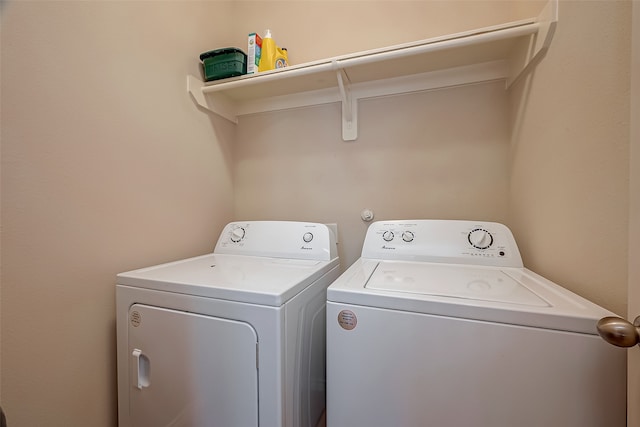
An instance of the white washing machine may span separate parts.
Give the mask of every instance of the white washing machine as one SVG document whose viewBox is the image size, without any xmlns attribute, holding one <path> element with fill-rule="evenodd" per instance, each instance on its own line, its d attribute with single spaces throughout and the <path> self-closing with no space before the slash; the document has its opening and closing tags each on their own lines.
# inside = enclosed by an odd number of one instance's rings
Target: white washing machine
<svg viewBox="0 0 640 427">
<path fill-rule="evenodd" d="M 327 289 L 327 427 L 365 427 L 606 427 L 624 426 L 626 418 L 626 351 L 607 344 L 597 335 L 596 324 L 599 319 L 613 314 L 524 268 L 514 239 L 508 228 L 495 222 L 419 220 L 415 221 L 384 221 L 371 224 L 366 234 L 361 257 Z"/>
<path fill-rule="evenodd" d="M 325 408 L 325 319 L 326 287 L 339 276 L 339 263 L 334 233 L 325 225 L 314 222 L 233 222 L 224 228 L 212 254 L 118 274 L 116 287 L 118 368 L 118 406 L 120 427 L 186 426 L 191 427 L 283 427 L 315 426 Z"/>
</svg>

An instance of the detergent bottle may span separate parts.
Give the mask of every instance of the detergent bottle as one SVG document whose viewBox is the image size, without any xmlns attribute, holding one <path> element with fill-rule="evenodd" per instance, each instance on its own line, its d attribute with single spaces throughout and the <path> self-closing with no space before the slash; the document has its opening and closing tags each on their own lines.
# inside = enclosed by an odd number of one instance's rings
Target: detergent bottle
<svg viewBox="0 0 640 427">
<path fill-rule="evenodd" d="M 261 72 L 271 70 L 275 68 L 276 57 L 277 51 L 277 47 L 269 29 L 267 29 L 263 38 L 262 39 L 262 48 L 261 55 L 259 63 L 258 71 Z"/>
<path fill-rule="evenodd" d="M 281 48 L 276 45 L 276 54 L 274 66 L 275 69 L 283 68 L 288 66 L 288 53 L 286 48 Z"/>
</svg>

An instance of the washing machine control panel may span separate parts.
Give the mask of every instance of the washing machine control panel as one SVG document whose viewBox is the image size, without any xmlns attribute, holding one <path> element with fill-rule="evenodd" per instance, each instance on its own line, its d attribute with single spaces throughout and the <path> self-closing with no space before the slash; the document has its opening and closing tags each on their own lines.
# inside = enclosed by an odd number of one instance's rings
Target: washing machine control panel
<svg viewBox="0 0 640 427">
<path fill-rule="evenodd" d="M 406 221 L 380 221 L 371 224 L 366 235 L 362 253 L 362 257 L 366 258 L 457 263 L 512 267 L 522 267 L 522 260 L 514 238 L 510 230 L 501 223 L 453 220 L 420 220 Z"/>
<path fill-rule="evenodd" d="M 326 260 L 337 258 L 337 245 L 334 233 L 327 225 L 315 223 L 282 221 L 251 221 L 247 222 L 234 222 L 227 225 L 222 232 L 213 253 L 271 257 L 276 258 Z"/>
</svg>

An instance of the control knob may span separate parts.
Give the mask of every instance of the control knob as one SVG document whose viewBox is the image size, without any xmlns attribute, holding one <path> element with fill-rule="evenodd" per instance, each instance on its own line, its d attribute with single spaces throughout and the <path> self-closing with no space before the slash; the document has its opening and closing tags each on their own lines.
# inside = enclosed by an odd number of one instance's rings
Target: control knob
<svg viewBox="0 0 640 427">
<path fill-rule="evenodd" d="M 230 240 L 231 238 L 231 241 L 236 243 L 241 241 L 245 236 L 245 229 L 241 227 L 237 227 L 232 230 Z"/>
<path fill-rule="evenodd" d="M 414 240 L 414 233 L 410 231 L 404 231 L 402 234 L 402 239 L 406 242 L 410 242 Z"/>
<path fill-rule="evenodd" d="M 391 231 L 385 231 L 382 236 L 384 240 L 388 242 L 393 240 L 394 236 L 394 233 Z"/>
<path fill-rule="evenodd" d="M 478 228 L 471 231 L 468 236 L 468 240 L 471 245 L 475 248 L 480 249 L 486 249 L 490 247 L 493 243 L 493 237 L 490 232 L 486 230 Z"/>
</svg>

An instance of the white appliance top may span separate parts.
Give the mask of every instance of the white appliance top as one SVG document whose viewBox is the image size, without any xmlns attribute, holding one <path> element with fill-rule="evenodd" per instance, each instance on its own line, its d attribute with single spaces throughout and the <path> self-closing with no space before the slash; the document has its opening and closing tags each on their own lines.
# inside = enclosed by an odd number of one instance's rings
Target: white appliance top
<svg viewBox="0 0 640 427">
<path fill-rule="evenodd" d="M 334 233 L 324 224 L 296 222 L 254 221 L 230 223 L 224 228 L 216 245 L 214 253 L 117 274 L 117 284 L 183 294 L 274 306 L 280 306 L 339 264 Z"/>
<path fill-rule="evenodd" d="M 378 263 L 377 267 L 370 276 L 365 288 L 384 291 L 409 293 L 423 295 L 432 295 L 535 306 L 548 307 L 548 303 L 513 278 L 505 271 L 493 268 L 485 268 L 470 266 L 394 261 L 383 261 Z"/>
<path fill-rule="evenodd" d="M 384 221 L 371 224 L 366 235 L 361 257 L 327 289 L 327 299 L 333 302 L 402 310 L 435 315 L 456 317 L 593 334 L 597 334 L 596 321 L 612 313 L 569 291 L 523 267 L 519 252 L 511 231 L 502 224 L 471 221 L 413 220 L 409 221 Z"/>
</svg>

